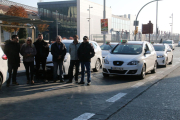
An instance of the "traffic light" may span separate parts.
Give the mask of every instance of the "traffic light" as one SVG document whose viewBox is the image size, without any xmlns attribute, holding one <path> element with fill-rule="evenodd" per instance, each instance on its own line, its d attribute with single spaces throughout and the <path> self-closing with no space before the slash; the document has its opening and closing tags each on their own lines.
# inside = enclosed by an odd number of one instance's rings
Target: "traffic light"
<svg viewBox="0 0 180 120">
<path fill-rule="evenodd" d="M 137 26 L 134 32 L 135 36 L 138 32 L 138 28 Z"/>
</svg>

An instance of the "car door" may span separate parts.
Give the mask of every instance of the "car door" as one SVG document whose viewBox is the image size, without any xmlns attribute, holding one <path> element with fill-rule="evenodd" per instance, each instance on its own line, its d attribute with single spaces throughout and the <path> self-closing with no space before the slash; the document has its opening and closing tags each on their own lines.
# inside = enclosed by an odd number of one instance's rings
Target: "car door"
<svg viewBox="0 0 180 120">
<path fill-rule="evenodd" d="M 151 54 L 144 54 L 144 58 L 146 65 L 146 71 L 149 71 L 151 65 L 151 61 L 150 58 Z M 146 43 L 144 47 L 144 52 L 147 53 L 145 52 L 150 51 L 148 46 L 147 43 Z"/>
<path fill-rule="evenodd" d="M 89 42 L 93 45 L 94 49 L 95 55 L 92 59 L 91 57 L 91 68 L 94 69 L 95 67 L 96 62 L 97 58 L 96 51 L 97 53 L 97 46 L 95 46 L 93 42 Z"/>
<path fill-rule="evenodd" d="M 148 47 L 149 47 L 151 53 L 150 57 L 151 61 L 151 69 L 155 68 L 154 67 L 155 62 L 157 58 L 156 55 L 156 53 L 152 44 L 148 43 Z"/>
<path fill-rule="evenodd" d="M 169 63 L 172 59 L 173 51 L 168 44 L 167 46 L 166 44 L 166 50 L 168 58 L 168 61 Z M 170 50 L 172 52 L 167 52 L 167 50 Z"/>
</svg>

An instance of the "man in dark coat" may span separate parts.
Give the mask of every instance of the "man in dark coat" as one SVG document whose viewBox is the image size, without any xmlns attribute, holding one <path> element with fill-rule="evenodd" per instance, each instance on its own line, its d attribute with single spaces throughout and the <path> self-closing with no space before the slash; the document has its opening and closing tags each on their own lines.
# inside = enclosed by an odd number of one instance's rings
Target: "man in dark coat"
<svg viewBox="0 0 180 120">
<path fill-rule="evenodd" d="M 65 45 L 61 42 L 62 40 L 61 36 L 57 36 L 56 41 L 56 42 L 52 44 L 51 49 L 51 53 L 53 57 L 52 60 L 53 58 L 54 70 L 53 72 L 54 82 L 56 82 L 58 78 L 57 77 L 57 70 L 59 66 L 60 76 L 60 82 L 64 82 L 63 78 L 62 80 L 63 70 L 63 64 L 64 58 L 66 54 L 66 49 Z"/>
<path fill-rule="evenodd" d="M 48 43 L 43 40 L 43 34 L 38 34 L 38 40 L 35 42 L 34 43 L 37 53 L 35 57 L 36 67 L 36 79 L 39 79 L 39 74 L 40 64 L 42 64 L 43 72 L 43 78 L 46 79 L 46 62 L 47 56 L 48 58 L 49 50 Z M 45 80 L 45 82 L 49 82 L 46 80 Z"/>
<path fill-rule="evenodd" d="M 4 51 L 8 58 L 8 66 L 9 80 L 8 78 L 6 86 L 9 87 L 11 79 L 12 76 L 12 84 L 15 85 L 19 85 L 16 81 L 16 77 L 18 68 L 20 65 L 20 55 L 19 57 L 20 49 L 20 44 L 18 43 L 19 39 L 17 35 L 12 35 L 12 40 L 8 42 L 5 46 L 5 47 Z M 13 76 L 12 73 L 12 69 L 13 71 Z"/>
<path fill-rule="evenodd" d="M 92 45 L 92 44 L 89 43 L 89 40 L 87 36 L 84 36 L 83 39 L 83 41 L 80 46 L 78 50 L 78 57 L 81 63 L 81 81 L 77 84 L 84 84 L 84 80 L 85 68 L 86 66 L 87 74 L 87 83 L 88 81 L 87 85 L 90 85 L 91 83 L 91 70 L 90 72 L 91 66 L 90 67 L 91 62 L 91 58 L 94 57 L 95 54 L 94 49 Z"/>
</svg>

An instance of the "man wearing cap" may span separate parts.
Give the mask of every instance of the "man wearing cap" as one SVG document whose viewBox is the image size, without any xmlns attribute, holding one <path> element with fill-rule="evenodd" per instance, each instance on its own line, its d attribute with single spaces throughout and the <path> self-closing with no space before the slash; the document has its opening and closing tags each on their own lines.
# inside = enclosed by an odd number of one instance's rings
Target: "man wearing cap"
<svg viewBox="0 0 180 120">
<path fill-rule="evenodd" d="M 87 74 L 87 85 L 90 85 L 91 83 L 91 73 L 90 68 L 91 70 L 90 62 L 91 64 L 91 58 L 94 57 L 95 54 L 93 46 L 89 43 L 89 40 L 87 36 L 84 36 L 83 39 L 83 41 L 78 50 L 78 57 L 81 63 L 81 81 L 77 84 L 84 84 L 84 80 L 85 68 L 86 66 Z"/>
</svg>

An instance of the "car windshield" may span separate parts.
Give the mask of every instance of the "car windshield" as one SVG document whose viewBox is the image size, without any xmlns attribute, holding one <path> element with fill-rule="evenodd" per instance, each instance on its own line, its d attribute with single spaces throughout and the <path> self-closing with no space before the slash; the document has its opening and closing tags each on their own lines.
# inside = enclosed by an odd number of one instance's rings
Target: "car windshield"
<svg viewBox="0 0 180 120">
<path fill-rule="evenodd" d="M 143 53 L 142 52 L 142 44 L 119 44 L 119 45 L 115 47 L 111 53 L 114 54 L 130 54 L 135 55 Z"/>
<path fill-rule="evenodd" d="M 112 45 L 105 44 L 100 46 L 101 50 L 109 50 L 115 47 L 117 45 L 111 44 Z"/>
<path fill-rule="evenodd" d="M 165 51 L 165 46 L 163 45 L 154 45 L 155 52 L 156 51 Z"/>
<path fill-rule="evenodd" d="M 69 45 L 72 43 L 64 43 L 66 47 L 67 51 L 66 49 L 66 52 L 69 52 Z M 51 51 L 51 45 L 53 44 L 49 45 L 49 51 Z"/>
<path fill-rule="evenodd" d="M 163 41 L 163 43 L 172 44 L 172 41 Z"/>
</svg>

